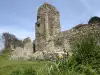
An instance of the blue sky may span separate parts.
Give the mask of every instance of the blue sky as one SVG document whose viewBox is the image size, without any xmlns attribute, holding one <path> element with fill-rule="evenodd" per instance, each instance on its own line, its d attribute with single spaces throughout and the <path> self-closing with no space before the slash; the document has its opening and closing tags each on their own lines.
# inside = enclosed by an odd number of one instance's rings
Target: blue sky
<svg viewBox="0 0 100 75">
<path fill-rule="evenodd" d="M 0 33 L 4 32 L 8 32 L 12 33 L 18 37 L 18 38 L 22 39 L 26 37 L 31 37 L 31 39 L 34 39 L 35 37 L 35 25 L 37 14 L 37 10 L 41 4 L 42 5 L 45 2 L 47 2 L 51 4 L 57 8 L 60 13 L 60 17 L 61 29 L 62 31 L 70 29 L 78 24 L 83 23 L 87 23 L 90 17 L 91 18 L 93 16 L 100 16 L 100 0 L 0 0 Z"/>
</svg>

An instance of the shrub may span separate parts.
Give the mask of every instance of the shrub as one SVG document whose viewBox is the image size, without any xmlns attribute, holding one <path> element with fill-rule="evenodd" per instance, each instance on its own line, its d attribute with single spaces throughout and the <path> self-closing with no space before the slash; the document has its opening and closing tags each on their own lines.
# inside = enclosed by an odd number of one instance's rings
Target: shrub
<svg viewBox="0 0 100 75">
<path fill-rule="evenodd" d="M 74 43 L 72 48 L 73 54 L 73 56 L 79 66 L 79 64 L 86 66 L 88 64 L 90 64 L 91 65 L 94 70 L 95 68 L 97 72 L 100 73 L 100 44 L 97 43 L 99 42 L 98 38 L 100 39 L 99 37 L 94 37 L 96 36 L 95 35 L 93 35 L 97 33 L 92 34 L 91 36 L 91 33 L 87 33 L 87 35 L 83 37 L 79 37 L 81 38 L 77 40 L 79 41 L 75 41 L 75 45 Z"/>
<path fill-rule="evenodd" d="M 71 45 L 72 49 L 72 53 L 73 52 L 72 56 L 71 56 L 67 59 L 63 61 L 60 61 L 54 65 L 58 66 L 56 67 L 52 66 L 54 67 L 52 68 L 56 70 L 51 70 L 51 75 L 54 75 L 55 71 L 57 72 L 56 75 L 58 72 L 58 75 L 60 74 L 61 75 L 99 75 L 100 73 L 100 62 L 99 64 L 100 60 L 100 46 L 99 42 L 100 38 L 99 39 L 100 35 L 98 31 L 98 33 L 96 32 L 91 33 L 93 32 L 89 32 L 85 33 L 85 36 L 81 35 L 79 35 L 84 37 L 76 38 L 76 41 L 75 38 L 72 47 Z M 78 38 L 78 42 L 77 40 Z"/>
<path fill-rule="evenodd" d="M 91 24 L 100 23 L 100 17 L 95 16 L 93 17 L 89 20 L 88 24 Z"/>
</svg>

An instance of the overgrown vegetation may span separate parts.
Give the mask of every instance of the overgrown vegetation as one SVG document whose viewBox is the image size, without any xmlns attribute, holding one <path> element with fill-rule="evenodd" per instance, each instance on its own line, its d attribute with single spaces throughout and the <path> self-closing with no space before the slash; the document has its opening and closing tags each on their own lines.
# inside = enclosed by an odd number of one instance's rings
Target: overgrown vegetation
<svg viewBox="0 0 100 75">
<path fill-rule="evenodd" d="M 89 65 L 91 68 L 92 69 L 96 71 L 96 72 L 100 74 L 100 47 L 99 40 L 96 39 L 99 39 L 95 37 L 95 39 L 89 32 L 87 37 L 82 37 L 81 40 L 78 41 L 80 42 L 76 42 L 74 46 L 73 55 L 74 59 L 77 63 L 77 65 L 81 65 L 85 66 Z"/>
<path fill-rule="evenodd" d="M 33 62 L 31 61 L 22 61 L 24 60 L 20 61 L 19 60 L 17 61 L 11 61 L 5 60 L 0 61 L 0 75 L 100 75 L 100 40 L 99 42 L 100 38 L 100 32 L 99 30 L 95 30 L 92 32 L 86 32 L 84 36 L 83 34 L 81 35 L 80 33 L 80 39 L 79 36 L 75 38 L 72 44 L 74 45 L 71 46 L 73 54 L 66 59 L 59 61 L 54 62 L 48 61 L 50 62 L 46 61 Z M 0 59 L 3 58 L 7 57 L 8 53 L 9 53 L 9 50 L 2 52 L 7 56 L 2 56 L 2 58 L 0 55 Z"/>
</svg>

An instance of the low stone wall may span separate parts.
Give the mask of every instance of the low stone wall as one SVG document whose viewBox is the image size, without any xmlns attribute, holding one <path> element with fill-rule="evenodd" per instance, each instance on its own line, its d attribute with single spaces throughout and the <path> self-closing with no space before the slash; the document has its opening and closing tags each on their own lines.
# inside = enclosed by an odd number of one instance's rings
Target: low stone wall
<svg viewBox="0 0 100 75">
<path fill-rule="evenodd" d="M 26 41 L 24 45 L 24 47 L 15 47 L 14 49 L 13 45 L 11 46 L 12 50 L 12 52 L 9 56 L 9 59 L 17 60 L 24 59 L 25 60 L 30 59 L 30 58 L 33 54 L 33 43 L 30 41 Z"/>
<path fill-rule="evenodd" d="M 60 59 L 67 58 L 67 53 L 61 52 L 55 52 L 57 53 L 52 52 L 54 53 L 48 52 L 44 51 L 46 52 L 42 51 L 44 52 L 40 51 L 37 51 L 37 52 L 33 54 L 33 55 L 29 60 L 33 61 L 42 60 L 57 61 L 56 60 Z M 59 58 L 59 57 L 60 57 L 61 58 Z"/>
</svg>

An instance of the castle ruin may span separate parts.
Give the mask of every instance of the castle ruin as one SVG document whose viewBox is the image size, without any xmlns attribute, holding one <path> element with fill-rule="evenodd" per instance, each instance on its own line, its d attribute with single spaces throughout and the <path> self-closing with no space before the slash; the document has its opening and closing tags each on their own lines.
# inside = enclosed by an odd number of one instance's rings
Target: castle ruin
<svg viewBox="0 0 100 75">
<path fill-rule="evenodd" d="M 24 58 L 28 57 L 37 58 L 44 59 L 45 57 L 52 58 L 49 56 L 56 56 L 53 54 L 59 53 L 57 54 L 61 53 L 59 54 L 65 54 L 63 53 L 70 55 L 72 54 L 71 49 L 71 42 L 73 42 L 73 40 L 77 37 L 79 38 L 80 36 L 78 35 L 82 34 L 84 35 L 87 31 L 91 32 L 96 29 L 96 30 L 100 30 L 100 27 L 98 25 L 89 23 L 90 24 L 81 24 L 69 30 L 63 31 L 61 31 L 60 22 L 60 15 L 58 10 L 53 6 L 47 3 L 45 3 L 39 7 L 37 14 L 37 21 L 35 25 L 35 39 L 33 43 L 31 41 L 25 44 L 23 48 L 21 47 L 12 48 L 13 50 L 13 51 L 10 57 L 14 59 L 20 57 L 26 57 Z"/>
<path fill-rule="evenodd" d="M 65 40 L 63 37 L 63 32 L 61 32 L 60 21 L 60 15 L 58 10 L 53 6 L 47 3 L 45 3 L 39 7 L 37 14 L 37 21 L 35 25 L 35 37 L 36 37 L 33 43 L 33 44 L 32 43 L 31 41 L 32 46 L 33 45 L 33 46 L 34 47 L 30 46 L 33 48 L 27 48 L 27 49 L 31 49 L 33 51 L 27 50 L 26 49 L 25 45 L 26 46 L 25 44 L 24 48 L 19 47 L 15 48 L 11 48 L 13 49 L 12 56 L 13 58 L 13 56 L 15 57 L 17 56 L 18 58 L 18 56 L 22 57 L 27 56 L 27 52 L 29 55 L 29 51 L 31 55 L 33 52 L 33 56 L 37 56 L 35 54 L 37 53 L 38 55 L 38 52 L 55 53 L 59 52 L 64 53 L 64 51 L 68 51 L 70 47 L 69 46 L 68 40 Z M 20 52 L 20 53 L 18 52 L 19 50 Z M 65 45 L 66 44 L 68 45 Z M 18 55 L 19 54 L 21 55 Z"/>
<path fill-rule="evenodd" d="M 60 35 L 60 28 L 61 30 L 60 25 L 60 17 L 59 13 L 55 7 L 47 3 L 44 3 L 43 6 L 42 4 L 38 10 L 37 16 L 38 14 L 37 19 L 37 21 L 35 27 L 36 31 L 35 29 L 36 34 L 35 45 L 35 50 L 38 51 L 44 51 L 45 50 L 49 52 L 55 51 L 55 47 L 56 47 L 54 43 L 54 39 L 56 38 L 59 33 Z"/>
</svg>

